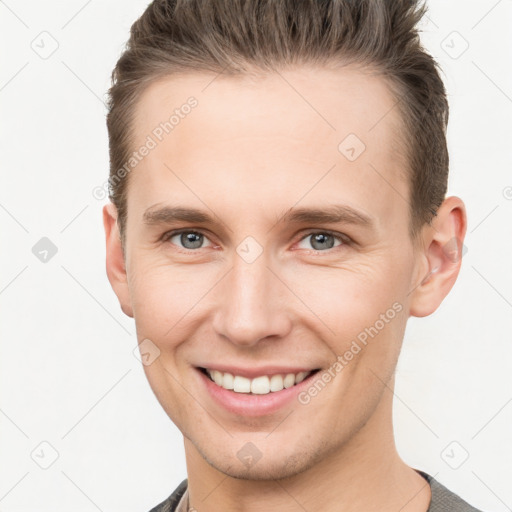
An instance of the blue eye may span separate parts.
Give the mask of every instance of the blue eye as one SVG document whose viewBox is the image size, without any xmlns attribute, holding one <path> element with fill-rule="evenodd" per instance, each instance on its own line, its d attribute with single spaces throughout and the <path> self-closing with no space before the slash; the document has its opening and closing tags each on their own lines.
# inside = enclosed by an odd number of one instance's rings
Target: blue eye
<svg viewBox="0 0 512 512">
<path fill-rule="evenodd" d="M 341 236 L 337 236 L 329 232 L 321 231 L 310 233 L 303 238 L 301 240 L 299 243 L 309 239 L 311 240 L 311 245 L 315 251 L 323 251 L 331 249 L 340 245 L 346 244 L 346 240 L 344 240 Z M 337 239 L 340 242 L 336 245 L 334 244 Z M 308 246 L 306 249 L 310 249 Z"/>
<path fill-rule="evenodd" d="M 326 231 L 311 232 L 303 237 L 299 242 L 299 245 L 309 239 L 310 247 L 298 247 L 302 249 L 312 250 L 315 252 L 323 252 L 328 251 L 342 245 L 347 245 L 350 241 L 347 237 L 340 234 L 336 234 Z M 162 241 L 171 243 L 179 248 L 192 251 L 196 249 L 201 249 L 209 245 L 203 245 L 206 241 L 210 242 L 210 246 L 214 246 L 205 235 L 198 231 L 183 229 L 183 230 L 167 232 L 162 237 Z"/>
<path fill-rule="evenodd" d="M 163 238 L 164 241 L 169 241 L 175 245 L 180 246 L 186 249 L 192 250 L 202 248 L 202 245 L 205 240 L 208 240 L 203 234 L 195 231 L 185 230 L 181 231 L 166 233 Z M 173 237 L 178 239 L 178 243 L 172 241 Z"/>
</svg>

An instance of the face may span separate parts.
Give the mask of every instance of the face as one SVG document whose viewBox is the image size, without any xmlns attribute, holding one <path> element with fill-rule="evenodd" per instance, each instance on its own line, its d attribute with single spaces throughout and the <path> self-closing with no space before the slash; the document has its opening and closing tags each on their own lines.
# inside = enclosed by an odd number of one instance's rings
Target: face
<svg viewBox="0 0 512 512">
<path fill-rule="evenodd" d="M 305 67 L 255 79 L 193 74 L 159 80 L 147 88 L 137 107 L 135 148 L 144 145 L 149 134 L 156 143 L 129 176 L 126 234 L 126 288 L 116 287 L 124 311 L 134 316 L 138 339 L 149 347 L 151 363 L 143 367 L 158 401 L 186 438 L 188 446 L 219 471 L 238 478 L 267 479 L 294 475 L 324 461 L 364 435 L 377 444 L 388 409 L 382 414 L 384 390 L 392 378 L 409 313 L 410 294 L 421 272 L 409 233 L 409 194 L 403 157 L 399 150 L 399 119 L 395 101 L 382 78 L 351 68 L 332 70 Z M 180 107 L 179 121 L 158 140 L 155 129 Z M 191 96 L 197 101 L 193 108 L 181 108 Z"/>
</svg>

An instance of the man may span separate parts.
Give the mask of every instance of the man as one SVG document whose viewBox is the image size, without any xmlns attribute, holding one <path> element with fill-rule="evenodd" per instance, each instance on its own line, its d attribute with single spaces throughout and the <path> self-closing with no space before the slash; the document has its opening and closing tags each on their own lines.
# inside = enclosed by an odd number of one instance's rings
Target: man
<svg viewBox="0 0 512 512">
<path fill-rule="evenodd" d="M 448 112 L 444 87 L 432 58 L 422 48 L 415 28 L 426 8 L 412 1 L 172 0 L 155 0 L 132 27 L 130 40 L 114 71 L 108 118 L 111 159 L 111 203 L 104 208 L 108 277 L 125 314 L 134 318 L 147 378 L 159 402 L 184 436 L 188 478 L 155 511 L 385 511 L 420 512 L 476 510 L 428 475 L 405 464 L 395 449 L 392 422 L 394 373 L 408 318 L 433 314 L 456 281 L 467 224 L 464 203 L 457 197 L 445 197 L 448 167 L 445 132 Z"/>
</svg>

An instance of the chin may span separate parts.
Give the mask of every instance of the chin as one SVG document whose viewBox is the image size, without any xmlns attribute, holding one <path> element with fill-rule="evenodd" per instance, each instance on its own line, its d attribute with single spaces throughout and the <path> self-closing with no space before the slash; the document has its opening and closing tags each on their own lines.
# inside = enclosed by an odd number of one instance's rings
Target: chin
<svg viewBox="0 0 512 512">
<path fill-rule="evenodd" d="M 322 456 L 321 451 L 313 452 L 310 448 L 310 452 L 285 454 L 281 451 L 274 451 L 271 457 L 261 454 L 261 458 L 252 464 L 241 461 L 236 453 L 231 457 L 227 456 L 226 453 L 208 453 L 196 447 L 206 462 L 215 469 L 229 477 L 242 480 L 265 481 L 272 480 L 272 481 L 289 478 L 308 470 L 315 465 Z"/>
</svg>

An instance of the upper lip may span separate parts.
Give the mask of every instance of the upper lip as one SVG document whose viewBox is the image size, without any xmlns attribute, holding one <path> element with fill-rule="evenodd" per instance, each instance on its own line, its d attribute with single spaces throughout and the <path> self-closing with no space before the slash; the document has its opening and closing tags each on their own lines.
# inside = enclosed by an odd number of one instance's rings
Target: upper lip
<svg viewBox="0 0 512 512">
<path fill-rule="evenodd" d="M 222 364 L 205 364 L 197 367 L 212 370 L 216 370 L 225 373 L 241 376 L 252 379 L 261 376 L 283 375 L 290 374 L 296 374 L 302 372 L 311 372 L 319 368 L 314 368 L 302 366 L 295 366 L 291 367 L 289 366 L 271 365 L 263 366 L 256 368 L 255 367 L 247 368 Z"/>
</svg>

